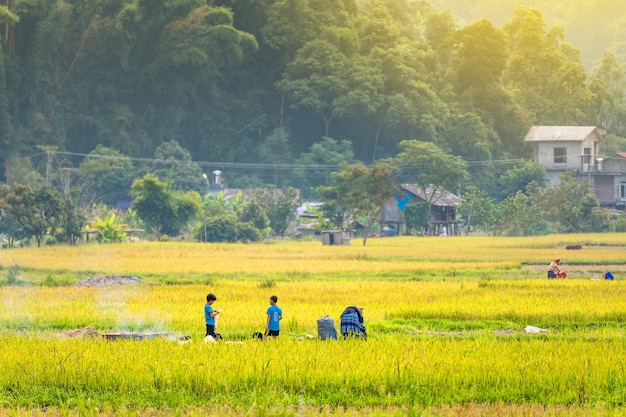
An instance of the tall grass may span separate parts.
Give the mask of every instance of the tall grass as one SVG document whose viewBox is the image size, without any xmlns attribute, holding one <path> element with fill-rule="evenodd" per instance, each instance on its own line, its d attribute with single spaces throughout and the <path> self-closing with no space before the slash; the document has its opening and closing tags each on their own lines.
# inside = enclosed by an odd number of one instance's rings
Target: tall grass
<svg viewBox="0 0 626 417">
<path fill-rule="evenodd" d="M 598 406 L 619 407 L 626 399 L 626 374 L 622 362 L 626 349 L 622 340 L 599 342 L 580 340 L 481 337 L 477 338 L 433 338 L 414 340 L 386 336 L 365 342 L 355 341 L 330 342 L 302 341 L 285 338 L 269 343 L 251 341 L 243 344 L 207 344 L 196 342 L 180 345 L 165 341 L 137 342 L 108 342 L 100 340 L 61 340 L 10 336 L 0 339 L 0 347 L 5 354 L 0 358 L 0 396 L 4 403 L 77 408 L 80 404 L 116 407 L 167 407 L 229 405 L 248 407 L 254 404 L 271 405 L 296 405 L 303 401 L 309 405 L 398 407 L 405 406 L 442 406 L 447 404 L 487 403 Z"/>
<path fill-rule="evenodd" d="M 620 280 L 612 282 L 587 280 L 549 280 L 543 279 L 492 280 L 485 284 L 480 280 L 450 281 L 433 281 L 341 280 L 277 281 L 270 289 L 251 280 L 216 280 L 210 285 L 143 285 L 108 287 L 0 287 L 0 328 L 20 330 L 64 330 L 90 326 L 102 329 L 173 331 L 200 337 L 204 331 L 203 308 L 207 292 L 215 292 L 219 298 L 215 306 L 224 310 L 219 321 L 220 332 L 235 337 L 243 337 L 263 329 L 269 296 L 276 293 L 285 316 L 284 331 L 295 336 L 316 332 L 316 319 L 327 314 L 337 319 L 344 308 L 350 304 L 364 307 L 365 320 L 379 332 L 404 330 L 452 330 L 450 323 L 474 323 L 474 329 L 494 329 L 493 321 L 520 331 L 527 325 L 558 328 L 561 332 L 604 327 L 620 328 L 626 317 L 626 282 Z M 432 328 L 446 321 L 445 328 Z"/>
</svg>

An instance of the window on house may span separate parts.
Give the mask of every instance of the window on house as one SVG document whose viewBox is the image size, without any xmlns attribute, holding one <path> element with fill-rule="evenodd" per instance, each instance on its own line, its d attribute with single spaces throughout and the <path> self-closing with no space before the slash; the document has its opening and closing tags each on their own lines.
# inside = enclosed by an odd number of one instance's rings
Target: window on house
<svg viewBox="0 0 626 417">
<path fill-rule="evenodd" d="M 591 148 L 584 148 L 583 163 L 586 164 L 591 164 Z"/>
<path fill-rule="evenodd" d="M 554 163 L 567 163 L 567 148 L 554 148 Z"/>
<path fill-rule="evenodd" d="M 619 198 L 626 198 L 626 182 L 622 182 L 620 183 L 619 192 Z"/>
</svg>

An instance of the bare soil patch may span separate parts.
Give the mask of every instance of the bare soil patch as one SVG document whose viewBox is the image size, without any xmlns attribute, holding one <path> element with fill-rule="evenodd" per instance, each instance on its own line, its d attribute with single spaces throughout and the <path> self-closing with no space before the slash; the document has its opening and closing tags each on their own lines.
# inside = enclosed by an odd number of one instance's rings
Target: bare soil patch
<svg viewBox="0 0 626 417">
<path fill-rule="evenodd" d="M 105 275 L 107 276 L 91 277 L 86 279 L 78 282 L 72 286 L 79 287 L 99 287 L 117 285 L 131 285 L 143 283 L 139 278 L 132 276 Z"/>
</svg>

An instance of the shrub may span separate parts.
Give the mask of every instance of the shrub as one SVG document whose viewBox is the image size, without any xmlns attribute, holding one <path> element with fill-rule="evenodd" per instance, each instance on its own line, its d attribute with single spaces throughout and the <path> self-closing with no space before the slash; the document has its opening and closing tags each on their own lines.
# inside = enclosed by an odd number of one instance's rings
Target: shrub
<svg viewBox="0 0 626 417">
<path fill-rule="evenodd" d="M 246 223 L 239 222 L 232 216 L 227 215 L 223 216 L 218 216 L 210 218 L 204 223 L 198 225 L 195 233 L 195 237 L 198 241 L 209 242 L 235 242 L 239 241 L 250 242 L 255 242 L 260 240 L 261 235 L 258 229 L 252 223 L 244 222 Z"/>
<path fill-rule="evenodd" d="M 252 242 L 256 242 L 260 240 L 261 235 L 258 229 L 251 223 L 241 223 L 241 222 L 236 225 L 237 230 L 237 234 L 236 241 Z"/>
<path fill-rule="evenodd" d="M 236 221 L 230 216 L 220 216 L 209 218 L 203 228 L 200 228 L 196 236 L 200 241 L 211 242 L 236 242 Z"/>
<path fill-rule="evenodd" d="M 106 243 L 121 242 L 126 236 L 124 230 L 128 225 L 120 222 L 115 213 L 109 213 L 104 220 L 96 216 L 95 220 L 89 225 L 98 231 L 97 240 L 101 243 Z"/>
</svg>

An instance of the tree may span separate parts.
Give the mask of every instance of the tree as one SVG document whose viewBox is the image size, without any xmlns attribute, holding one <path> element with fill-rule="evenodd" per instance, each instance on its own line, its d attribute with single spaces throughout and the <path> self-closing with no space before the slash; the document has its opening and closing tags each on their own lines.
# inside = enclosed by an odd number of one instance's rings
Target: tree
<svg viewBox="0 0 626 417">
<path fill-rule="evenodd" d="M 264 41 L 271 47 L 283 51 L 283 57 L 286 62 L 296 53 L 296 51 L 313 38 L 319 33 L 320 27 L 319 22 L 315 22 L 309 1 L 305 0 L 281 0 L 273 3 L 269 9 L 267 23 L 262 32 Z"/>
<path fill-rule="evenodd" d="M 141 179 L 135 181 L 132 186 L 132 194 L 134 198 L 132 208 L 140 219 L 149 226 L 159 241 L 163 235 L 177 236 L 182 232 L 194 218 L 198 217 L 201 212 L 200 196 L 196 193 L 192 192 L 173 191 L 168 183 L 162 182 L 153 175 L 148 174 Z"/>
<path fill-rule="evenodd" d="M 259 230 L 250 223 L 240 222 L 232 216 L 209 217 L 207 223 L 196 229 L 196 238 L 201 241 L 208 242 L 254 242 L 260 240 L 260 235 Z"/>
<path fill-rule="evenodd" d="M 64 196 L 61 202 L 62 203 L 61 212 L 59 216 L 59 226 L 63 234 L 63 239 L 67 244 L 74 245 L 81 237 L 81 232 L 86 223 L 86 217 L 84 211 L 79 203 L 80 199 L 80 193 L 78 189 L 74 188 L 71 192 Z"/>
<path fill-rule="evenodd" d="M 334 23 L 334 19 L 341 19 L 346 12 L 337 9 L 348 3 L 334 2 L 330 7 L 315 9 L 315 5 L 322 5 L 325 1 L 295 0 L 280 0 L 272 3 L 269 9 L 266 24 L 262 29 L 263 41 L 279 55 L 278 64 L 271 63 L 271 72 L 283 73 L 285 67 L 302 47 L 310 41 L 316 39 L 323 28 Z M 287 90 L 283 88 L 278 88 L 281 93 L 279 113 L 279 127 L 283 127 L 287 94 Z M 340 13 L 331 13 L 336 10 Z"/>
<path fill-rule="evenodd" d="M 489 228 L 493 225 L 495 212 L 495 205 L 492 199 L 488 196 L 486 192 L 470 186 L 463 195 L 462 199 L 457 208 L 457 212 L 460 217 L 465 219 L 466 235 L 470 234 L 472 226 L 482 228 L 484 232 L 488 232 Z"/>
<path fill-rule="evenodd" d="M 241 210 L 238 214 L 239 221 L 243 223 L 248 223 L 253 225 L 259 231 L 263 231 L 267 228 L 269 220 L 266 215 L 257 201 L 253 200 L 247 203 L 243 206 Z"/>
<path fill-rule="evenodd" d="M 96 202 L 102 202 L 112 205 L 119 198 L 126 196 L 130 194 L 130 188 L 135 177 L 135 170 L 130 158 L 113 149 L 98 145 L 80 164 L 77 171 L 81 184 L 81 193 L 83 200 L 90 205 Z"/>
<path fill-rule="evenodd" d="M 513 196 L 507 198 L 496 206 L 494 231 L 500 234 L 508 236 L 531 236 L 549 233 L 549 227 L 546 221 L 544 221 L 541 211 L 533 205 L 530 197 L 520 191 Z"/>
<path fill-rule="evenodd" d="M 55 230 L 61 212 L 62 204 L 57 193 L 49 187 L 43 186 L 35 187 L 16 185 L 11 193 L 6 197 L 6 203 L 9 217 L 13 223 L 12 230 L 15 238 L 19 239 L 31 237 L 35 237 L 39 248 L 43 240 L 44 235 Z"/>
<path fill-rule="evenodd" d="M 265 189 L 257 191 L 255 199 L 258 204 L 263 210 L 269 221 L 270 227 L 275 234 L 282 238 L 289 225 L 290 220 L 293 218 L 295 209 L 299 204 L 297 190 L 291 187 L 279 189 L 269 184 Z"/>
<path fill-rule="evenodd" d="M 341 100 L 342 106 L 348 114 L 361 116 L 358 120 L 374 128 L 373 141 L 371 145 L 356 143 L 359 148 L 371 149 L 371 161 L 378 159 L 379 149 L 384 138 L 383 131 L 389 137 L 412 137 L 416 136 L 435 141 L 438 130 L 442 129 L 449 112 L 448 106 L 443 102 L 434 89 L 425 69 L 426 63 L 419 59 L 425 54 L 410 44 L 388 49 L 374 48 L 366 58 L 354 59 L 350 76 L 352 81 L 349 87 L 350 92 Z M 395 140 L 390 145 L 396 146 Z"/>
<path fill-rule="evenodd" d="M 397 188 L 391 167 L 387 162 L 378 161 L 370 167 L 360 164 L 349 165 L 342 162 L 340 171 L 332 173 L 333 185 L 318 187 L 318 193 L 330 203 L 347 211 L 347 217 L 353 220 L 365 220 L 365 229 L 363 239 L 363 246 L 365 246 L 371 229 L 374 223 L 379 220 L 384 203 L 393 196 Z"/>
<path fill-rule="evenodd" d="M 505 172 L 499 177 L 498 181 L 500 188 L 499 197 L 503 199 L 514 196 L 519 191 L 525 193 L 528 186 L 533 182 L 542 187 L 547 186 L 547 174 L 545 168 L 539 164 L 529 160 L 526 160 L 519 163 L 515 166 Z"/>
<path fill-rule="evenodd" d="M 457 190 L 463 184 L 467 177 L 466 162 L 460 158 L 446 154 L 435 145 L 431 143 L 414 140 L 403 140 L 398 146 L 403 150 L 391 160 L 395 171 L 400 178 L 420 188 L 426 197 L 426 202 L 435 203 L 445 190 Z"/>
<path fill-rule="evenodd" d="M 359 37 L 361 45 L 361 51 L 366 55 L 375 48 L 386 50 L 396 47 L 401 42 L 401 33 L 398 26 L 392 17 L 384 1 L 379 0 L 375 0 L 363 4 L 363 12 L 359 14 L 356 25 L 359 31 Z"/>
<path fill-rule="evenodd" d="M 295 162 L 297 168 L 294 169 L 294 177 L 298 179 L 299 183 L 304 195 L 310 197 L 311 193 L 317 186 L 330 184 L 330 172 L 342 163 L 352 164 L 356 162 L 352 148 L 352 143 L 347 140 L 338 141 L 332 138 L 327 137 L 323 137 L 321 141 L 317 142 L 310 146 L 308 152 L 303 152 Z"/>
<path fill-rule="evenodd" d="M 450 71 L 456 88 L 459 111 L 461 115 L 445 126 L 450 126 L 464 118 L 471 122 L 471 115 L 485 125 L 481 130 L 490 130 L 498 133 L 500 137 L 492 133 L 489 141 L 473 140 L 463 145 L 465 149 L 471 148 L 473 142 L 480 141 L 482 146 L 477 148 L 477 152 L 489 152 L 488 160 L 496 156 L 496 151 L 503 146 L 509 152 L 520 152 L 519 137 L 520 131 L 527 128 L 513 98 L 515 94 L 506 90 L 502 80 L 510 54 L 508 38 L 504 31 L 495 27 L 491 22 L 485 19 L 480 19 L 459 30 L 447 38 L 442 45 L 441 53 L 448 52 L 450 57 Z M 470 161 L 477 159 L 466 157 L 463 152 L 455 151 Z M 462 138 L 468 139 L 471 133 Z M 472 127 L 476 128 L 475 121 Z"/>
<path fill-rule="evenodd" d="M 9 147 L 12 127 L 9 116 L 9 103 L 6 86 L 6 74 L 4 57 L 3 46 L 0 42 L 0 154 L 4 156 L 9 155 Z M 5 18 L 7 30 L 9 26 L 9 21 L 7 18 L 7 13 L 8 13 L 16 18 L 18 17 L 8 11 L 5 6 L 0 6 L 0 19 Z M 4 161 L 4 157 L 0 157 L 0 167 Z M 7 38 L 5 41 L 9 41 Z"/>
<path fill-rule="evenodd" d="M 62 85 L 64 72 L 60 67 L 60 61 L 64 61 L 64 29 L 71 23 L 72 6 L 66 1 L 42 2 L 12 2 L 11 13 L 18 16 L 21 23 L 13 25 L 15 19 L 10 19 L 6 27 L 11 39 L 4 39 L 10 49 L 4 52 L 3 60 L 6 73 L 6 96 L 10 105 L 9 123 L 5 125 L 0 113 L 1 132 L 10 127 L 11 137 L 9 152 L 19 152 L 27 146 L 31 148 L 39 144 L 64 146 L 67 142 L 67 131 L 65 127 L 65 101 L 66 95 Z M 8 137 L 5 132 L 0 134 L 0 140 Z M 1 13 L 7 18 L 6 9 Z M 4 94 L 0 91 L 0 102 Z M 4 155 L 6 148 L 0 148 Z"/>
<path fill-rule="evenodd" d="M 476 114 L 470 112 L 461 114 L 454 114 L 448 119 L 448 123 L 439 139 L 434 143 L 445 152 L 462 158 L 468 162 L 468 183 L 476 187 L 495 195 L 497 191 L 497 178 L 499 166 L 487 162 L 500 157 L 503 153 L 503 147 L 498 134 Z"/>
<path fill-rule="evenodd" d="M 451 116 L 442 139 L 438 141 L 439 147 L 449 152 L 453 152 L 465 160 L 470 162 L 477 161 L 486 161 L 491 160 L 493 156 L 497 154 L 501 147 L 500 139 L 496 133 L 492 129 L 482 122 L 479 116 L 473 113 L 465 113 Z"/>
<path fill-rule="evenodd" d="M 494 27 L 492 23 L 486 19 L 480 19 L 460 30 L 452 37 L 459 45 L 457 68 L 458 86 L 462 92 L 468 89 L 474 89 L 476 94 L 484 94 L 489 87 L 500 84 L 501 76 L 506 66 L 509 51 L 506 33 Z"/>
<path fill-rule="evenodd" d="M 599 201 L 593 191 L 593 186 L 587 178 L 577 178 L 576 174 L 570 171 L 566 171 L 560 175 L 558 184 L 551 187 L 536 187 L 532 190 L 531 197 L 534 206 L 543 211 L 546 219 L 556 226 L 555 233 L 580 233 L 591 232 L 603 222 L 596 220 L 596 211 L 600 206 Z"/>
<path fill-rule="evenodd" d="M 503 81 L 515 96 L 518 104 L 527 116 L 529 124 L 558 125 L 578 124 L 580 120 L 588 119 L 585 111 L 591 107 L 592 95 L 586 83 L 586 72 L 581 63 L 578 51 L 563 41 L 565 35 L 562 27 L 556 27 L 546 30 L 546 24 L 540 11 L 533 8 L 517 7 L 513 18 L 502 28 L 508 33 L 511 52 L 506 69 L 503 74 Z"/>
<path fill-rule="evenodd" d="M 206 186 L 202 176 L 203 172 L 199 165 L 192 161 L 189 151 L 181 147 L 177 141 L 173 140 L 161 143 L 157 148 L 154 155 L 155 161 L 151 164 L 150 173 L 154 174 L 162 181 L 171 181 L 171 185 L 174 190 L 192 191 L 192 190 L 200 192 L 205 190 Z"/>
<path fill-rule="evenodd" d="M 258 149 L 258 155 L 260 162 L 272 164 L 274 165 L 274 185 L 278 187 L 280 182 L 279 180 L 276 165 L 285 164 L 290 164 L 292 160 L 291 152 L 289 150 L 289 134 L 285 128 L 277 128 L 272 131 L 272 133 L 263 140 Z"/>
<path fill-rule="evenodd" d="M 34 168 L 30 158 L 25 157 L 21 157 L 17 154 L 13 154 L 6 159 L 6 180 L 7 184 L 14 186 L 18 184 L 29 186 L 37 186 L 45 183 L 45 178 L 38 172 Z"/>
<path fill-rule="evenodd" d="M 10 194 L 10 188 L 6 186 L 0 186 L 0 234 L 6 234 L 8 247 L 10 248 L 14 247 L 15 241 L 21 237 L 21 229 L 17 220 L 15 212 L 8 201 L 8 197 Z"/>
<path fill-rule="evenodd" d="M 337 47 L 324 40 L 316 40 L 310 42 L 301 49 L 293 60 L 288 64 L 283 78 L 278 84 L 279 89 L 288 95 L 295 108 L 304 108 L 321 117 L 324 123 L 324 136 L 329 136 L 331 121 L 341 115 L 344 110 L 340 98 L 349 92 L 347 72 L 349 65 L 349 60 Z"/>
<path fill-rule="evenodd" d="M 453 34 L 456 28 L 456 23 L 450 9 L 445 9 L 443 10 L 434 10 L 427 14 L 424 24 L 424 35 L 431 48 L 435 50 L 444 42 L 446 38 Z"/>
<path fill-rule="evenodd" d="M 223 190 L 216 195 L 208 194 L 202 197 L 203 206 L 204 212 L 205 217 L 217 217 L 225 215 L 233 214 L 233 210 L 232 210 L 224 196 Z"/>
<path fill-rule="evenodd" d="M 222 191 L 216 196 L 207 195 L 203 197 L 203 206 L 204 210 L 202 222 L 196 226 L 195 235 L 199 241 L 258 241 L 268 225 L 268 219 L 256 200 L 245 201 L 241 192 L 234 198 L 226 200 Z"/>
<path fill-rule="evenodd" d="M 624 107 L 626 98 L 624 94 L 624 89 L 626 77 L 623 65 L 619 64 L 613 51 L 606 51 L 595 70 L 595 76 L 592 80 L 590 87 L 594 95 L 594 105 L 589 113 L 595 115 L 595 124 L 606 127 L 618 134 L 622 134 L 625 120 L 619 118 L 618 107 Z"/>
</svg>

